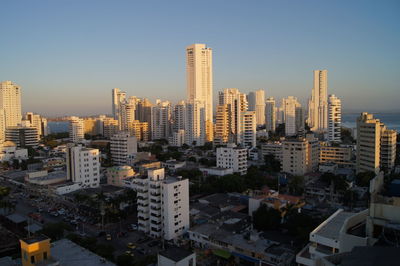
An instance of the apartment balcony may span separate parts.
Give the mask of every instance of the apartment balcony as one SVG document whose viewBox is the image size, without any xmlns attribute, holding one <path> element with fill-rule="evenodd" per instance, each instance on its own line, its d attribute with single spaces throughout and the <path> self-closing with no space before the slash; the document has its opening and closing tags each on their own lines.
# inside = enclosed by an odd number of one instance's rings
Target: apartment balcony
<svg viewBox="0 0 400 266">
<path fill-rule="evenodd" d="M 161 200 L 158 198 L 150 198 L 150 203 L 154 204 L 159 205 L 161 204 Z"/>
<path fill-rule="evenodd" d="M 156 220 L 152 218 L 150 221 L 150 224 L 153 228 L 153 226 L 157 226 L 157 227 L 161 226 L 161 221 L 156 221 Z"/>
<path fill-rule="evenodd" d="M 153 225 L 153 221 L 155 225 L 160 225 L 162 221 L 161 216 L 157 217 L 152 215 L 151 218 L 151 222 Z"/>
<path fill-rule="evenodd" d="M 157 191 L 158 192 L 152 192 L 155 190 L 150 190 L 150 195 L 154 197 L 160 197 L 161 195 L 161 193 Z"/>
<path fill-rule="evenodd" d="M 161 189 L 160 188 L 160 185 L 159 184 L 157 185 L 151 184 L 150 187 L 150 189 L 157 190 Z"/>
<path fill-rule="evenodd" d="M 140 205 L 138 204 L 137 208 L 138 212 L 147 212 L 148 210 L 148 205 Z"/>
<path fill-rule="evenodd" d="M 138 193 L 147 194 L 148 193 L 148 189 L 141 188 L 137 188 L 137 193 L 140 194 Z"/>
<path fill-rule="evenodd" d="M 151 205 L 150 208 L 150 210 L 158 212 L 162 211 L 161 210 L 161 206 L 157 206 Z"/>
</svg>

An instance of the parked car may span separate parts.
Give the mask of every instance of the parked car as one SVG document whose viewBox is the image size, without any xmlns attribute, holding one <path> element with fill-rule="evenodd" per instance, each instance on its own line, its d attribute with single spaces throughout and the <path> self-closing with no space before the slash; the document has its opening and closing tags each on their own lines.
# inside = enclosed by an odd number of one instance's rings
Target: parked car
<svg viewBox="0 0 400 266">
<path fill-rule="evenodd" d="M 111 234 L 107 234 L 106 236 L 106 240 L 109 241 L 113 240 L 112 239 Z"/>
<path fill-rule="evenodd" d="M 136 247 L 133 243 L 129 242 L 127 245 L 128 248 L 131 249 L 135 249 Z"/>
</svg>

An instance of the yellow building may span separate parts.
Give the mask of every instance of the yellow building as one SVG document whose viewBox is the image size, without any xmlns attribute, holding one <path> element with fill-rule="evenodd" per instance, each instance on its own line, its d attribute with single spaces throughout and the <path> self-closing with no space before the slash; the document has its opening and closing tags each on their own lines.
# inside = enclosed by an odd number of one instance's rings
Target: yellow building
<svg viewBox="0 0 400 266">
<path fill-rule="evenodd" d="M 20 240 L 21 248 L 21 258 L 23 266 L 31 266 L 35 265 L 40 262 L 46 260 L 50 258 L 50 239 L 43 235 L 39 236 Z"/>
<path fill-rule="evenodd" d="M 86 118 L 83 120 L 84 124 L 84 134 L 92 135 L 93 136 L 99 134 L 97 128 L 97 120 L 92 118 Z"/>
<path fill-rule="evenodd" d="M 333 146 L 329 146 L 328 143 L 322 142 L 320 144 L 320 153 L 319 162 L 322 163 L 326 163 L 331 162 L 335 163 L 339 165 L 347 166 L 351 166 L 355 163 L 352 162 L 352 148 L 350 147 Z"/>
<path fill-rule="evenodd" d="M 220 105 L 217 105 L 216 118 L 215 130 L 214 143 L 217 145 L 221 145 L 225 144 L 229 142 L 229 136 L 230 132 L 229 131 L 230 127 L 229 114 L 229 109 L 228 105 L 224 104 Z"/>
<path fill-rule="evenodd" d="M 131 135 L 136 137 L 137 141 L 145 141 L 145 142 L 149 140 L 149 126 L 148 122 L 141 122 L 138 120 L 134 120 L 129 126 L 129 131 Z"/>
</svg>

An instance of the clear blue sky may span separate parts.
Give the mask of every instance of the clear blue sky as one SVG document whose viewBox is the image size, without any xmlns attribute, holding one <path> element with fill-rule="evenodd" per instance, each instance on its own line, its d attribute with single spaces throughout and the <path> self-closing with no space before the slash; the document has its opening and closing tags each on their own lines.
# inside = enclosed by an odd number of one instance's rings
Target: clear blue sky
<svg viewBox="0 0 400 266">
<path fill-rule="evenodd" d="M 400 1 L 337 0 L 333 1 L 284 1 L 280 0 L 246 1 L 104 1 L 95 0 L 23 1 L 6 0 L 1 2 L 0 29 L 0 80 L 12 80 L 23 87 L 23 111 L 33 111 L 49 115 L 77 114 L 81 115 L 105 113 L 111 113 L 111 88 L 118 87 L 137 97 L 169 99 L 174 102 L 185 98 L 185 46 L 196 42 L 205 43 L 213 49 L 214 69 L 214 95 L 223 87 L 236 87 L 245 92 L 264 87 L 267 95 L 279 98 L 291 95 L 296 96 L 304 103 L 311 93 L 313 69 L 328 69 L 329 91 L 342 98 L 344 110 L 383 111 L 400 110 Z"/>
</svg>

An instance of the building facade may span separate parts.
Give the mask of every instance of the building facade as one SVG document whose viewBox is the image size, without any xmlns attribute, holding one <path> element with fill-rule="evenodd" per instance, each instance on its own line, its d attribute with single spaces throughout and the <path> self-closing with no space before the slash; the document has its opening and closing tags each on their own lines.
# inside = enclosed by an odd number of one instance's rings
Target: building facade
<svg viewBox="0 0 400 266">
<path fill-rule="evenodd" d="M 329 95 L 328 102 L 328 141 L 335 142 L 341 142 L 341 100 L 334 95 Z"/>
<path fill-rule="evenodd" d="M 137 153 L 137 141 L 136 137 L 132 136 L 130 136 L 130 134 L 125 132 L 121 132 L 111 137 L 110 142 L 110 149 L 112 161 L 114 165 L 126 165 L 129 157 Z"/>
<path fill-rule="evenodd" d="M 228 144 L 228 146 L 226 147 L 221 147 L 217 148 L 217 167 L 229 169 L 233 169 L 233 172 L 237 172 L 241 175 L 243 175 L 247 173 L 247 149 L 245 148 L 240 148 L 233 144 Z"/>
</svg>

